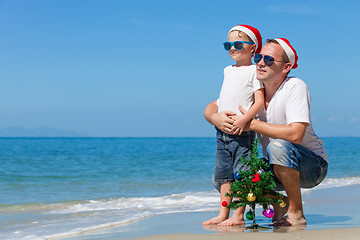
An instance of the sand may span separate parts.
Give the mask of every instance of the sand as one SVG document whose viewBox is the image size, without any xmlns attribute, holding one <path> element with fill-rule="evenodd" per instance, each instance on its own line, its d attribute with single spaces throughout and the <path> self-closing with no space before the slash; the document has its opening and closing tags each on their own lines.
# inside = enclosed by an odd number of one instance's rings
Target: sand
<svg viewBox="0 0 360 240">
<path fill-rule="evenodd" d="M 210 226 L 204 227 L 201 223 L 217 214 L 217 212 L 193 212 L 168 214 L 155 216 L 136 222 L 116 227 L 94 232 L 90 232 L 80 236 L 66 238 L 66 240 L 95 240 L 104 239 L 108 240 L 131 239 L 141 239 L 145 240 L 160 239 L 193 239 L 197 240 L 208 239 L 230 240 L 233 239 L 270 240 L 274 239 L 278 240 L 307 239 L 322 239 L 326 240 L 339 239 L 344 239 L 349 240 L 356 239 L 360 239 L 360 210 L 359 206 L 360 200 L 360 185 L 351 185 L 353 186 L 339 187 L 328 189 L 320 189 L 310 193 L 303 195 L 304 209 L 305 215 L 307 219 L 307 226 L 302 229 L 287 228 L 263 230 L 256 232 L 246 230 L 242 227 L 228 227 Z M 270 224 L 270 220 L 261 215 L 261 208 L 256 213 L 257 219 L 257 223 L 261 225 L 266 225 Z M 251 221 L 246 221 L 246 226 L 250 225 Z"/>
<path fill-rule="evenodd" d="M 341 239 L 348 240 L 360 240 L 360 228 L 344 228 L 342 229 L 314 230 L 306 231 L 302 230 L 284 233 L 274 232 L 270 233 L 264 232 L 248 232 L 236 233 L 232 232 L 213 234 L 194 234 L 188 233 L 174 234 L 158 235 L 142 238 L 140 240 L 167 240 L 171 239 L 178 240 L 185 240 L 183 239 L 192 240 L 255 240 L 302 240 L 300 239 L 309 240 L 337 240 Z"/>
</svg>

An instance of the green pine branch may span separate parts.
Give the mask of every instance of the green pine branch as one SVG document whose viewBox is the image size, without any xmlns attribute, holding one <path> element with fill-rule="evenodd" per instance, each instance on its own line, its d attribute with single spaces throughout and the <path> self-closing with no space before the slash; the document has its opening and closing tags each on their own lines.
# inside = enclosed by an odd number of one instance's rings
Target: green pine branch
<svg viewBox="0 0 360 240">
<path fill-rule="evenodd" d="M 259 140 L 256 138 L 252 145 L 252 150 L 248 161 L 243 156 L 239 159 L 247 168 L 247 170 L 238 173 L 238 177 L 239 181 L 233 183 L 230 188 L 230 192 L 225 195 L 230 196 L 236 199 L 228 205 L 228 208 L 235 209 L 242 207 L 247 205 L 252 206 L 255 204 L 259 204 L 266 208 L 271 204 L 278 204 L 282 202 L 283 195 L 280 193 L 274 191 L 276 185 L 273 179 L 273 173 L 270 171 L 264 171 L 270 169 L 269 164 L 259 157 L 258 150 L 258 144 Z M 250 202 L 247 198 L 250 191 L 256 196 L 255 202 Z M 252 182 L 255 174 L 259 174 L 260 180 L 256 182 Z"/>
</svg>

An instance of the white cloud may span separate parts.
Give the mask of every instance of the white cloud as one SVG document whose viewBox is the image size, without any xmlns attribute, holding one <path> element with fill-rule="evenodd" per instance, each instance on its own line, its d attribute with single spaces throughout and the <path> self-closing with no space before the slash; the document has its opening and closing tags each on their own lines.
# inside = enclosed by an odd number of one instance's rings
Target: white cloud
<svg viewBox="0 0 360 240">
<path fill-rule="evenodd" d="M 157 22 L 144 20 L 138 19 L 132 19 L 131 18 L 130 23 L 140 28 L 157 29 L 173 29 L 181 31 L 188 31 L 192 29 L 193 28 L 189 25 L 184 24 L 180 23 L 168 22 Z"/>
<path fill-rule="evenodd" d="M 360 122 L 360 118 L 353 117 L 349 119 L 349 122 L 354 123 Z"/>
<path fill-rule="evenodd" d="M 342 117 L 329 117 L 328 120 L 330 122 L 343 122 L 343 121 L 352 123 L 356 123 L 360 122 L 360 118 L 356 117 L 347 118 L 345 119 Z"/>
<path fill-rule="evenodd" d="M 342 122 L 344 119 L 341 117 L 330 117 L 327 119 L 331 122 Z"/>
<path fill-rule="evenodd" d="M 276 13 L 299 14 L 300 15 L 317 15 L 322 13 L 323 11 L 315 8 L 311 6 L 303 4 L 287 4 L 285 5 L 277 5 L 269 6 L 265 8 L 265 11 Z"/>
</svg>

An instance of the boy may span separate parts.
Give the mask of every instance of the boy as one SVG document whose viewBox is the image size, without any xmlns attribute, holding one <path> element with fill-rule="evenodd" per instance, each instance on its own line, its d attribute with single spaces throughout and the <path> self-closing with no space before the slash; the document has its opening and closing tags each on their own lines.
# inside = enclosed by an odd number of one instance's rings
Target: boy
<svg viewBox="0 0 360 240">
<path fill-rule="evenodd" d="M 215 186 L 220 192 L 220 208 L 219 215 L 207 221 L 203 222 L 204 225 L 216 224 L 223 225 L 237 225 L 244 224 L 244 216 L 245 206 L 236 210 L 231 218 L 229 218 L 230 210 L 225 206 L 233 200 L 229 197 L 225 196 L 230 189 L 231 183 L 235 181 L 234 177 L 234 173 L 244 168 L 238 160 L 243 155 L 248 157 L 255 134 L 254 132 L 243 132 L 243 129 L 248 121 L 254 117 L 264 107 L 264 96 L 263 89 L 256 77 L 256 69 L 251 60 L 252 56 L 260 52 L 262 45 L 262 38 L 259 32 L 256 28 L 246 25 L 239 25 L 232 28 L 228 33 L 228 42 L 224 43 L 225 50 L 227 50 L 231 58 L 237 62 L 233 65 L 228 66 L 224 70 L 224 79 L 219 99 L 209 104 L 216 104 L 218 108 L 218 113 L 211 118 L 206 118 L 209 123 L 216 125 L 216 119 L 227 117 L 227 123 L 217 129 L 217 139 L 216 162 L 213 178 Z M 240 106 L 249 110 L 243 115 L 239 110 Z"/>
</svg>

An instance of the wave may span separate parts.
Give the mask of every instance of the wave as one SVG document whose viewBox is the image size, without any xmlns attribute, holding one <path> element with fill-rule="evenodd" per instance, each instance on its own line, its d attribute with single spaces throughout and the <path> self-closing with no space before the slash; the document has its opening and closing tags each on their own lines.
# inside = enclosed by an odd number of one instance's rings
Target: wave
<svg viewBox="0 0 360 240">
<path fill-rule="evenodd" d="M 142 197 L 111 199 L 92 200 L 81 202 L 48 204 L 44 205 L 39 204 L 18 206 L 11 206 L 0 209 L 0 214 L 12 215 L 16 215 L 20 218 L 21 215 L 28 216 L 32 214 L 37 216 L 41 215 L 41 219 L 30 223 L 25 223 L 25 218 L 23 225 L 18 223 L 11 226 L 7 226 L 0 234 L 0 239 L 14 240 L 23 239 L 33 240 L 44 239 L 53 239 L 78 235 L 86 232 L 124 225 L 149 217 L 156 215 L 186 212 L 213 211 L 217 209 L 219 196 L 216 191 L 205 191 L 203 192 L 189 192 L 158 197 Z M 15 231 L 13 229 L 22 229 Z"/>
<path fill-rule="evenodd" d="M 306 194 L 307 193 L 320 189 L 334 188 L 339 187 L 343 187 L 347 186 L 356 185 L 360 184 L 360 177 L 346 177 L 344 178 L 325 178 L 323 182 L 317 186 L 311 189 L 303 189 L 302 192 Z"/>
<path fill-rule="evenodd" d="M 347 177 L 345 178 L 333 178 L 325 179 L 321 185 L 319 185 L 320 189 L 321 187 L 326 188 L 339 187 L 351 185 L 355 185 L 360 184 L 360 177 Z"/>
<path fill-rule="evenodd" d="M 5 207 L 0 208 L 0 214 L 4 213 L 8 215 L 27 216 L 30 214 L 41 217 L 31 223 L 25 218 L 24 222 L 15 224 L 7 227 L 0 234 L 0 239 L 16 239 L 39 240 L 53 239 L 78 235 L 86 232 L 124 225 L 156 215 L 187 212 L 217 211 L 219 204 L 219 192 L 215 191 L 192 192 L 188 192 L 157 197 L 141 197 L 110 199 L 92 200 L 81 202 L 71 202 L 41 205 L 41 204 Z M 304 194 L 320 189 L 340 187 L 360 184 L 360 177 L 348 177 L 346 178 L 331 178 L 327 179 L 317 187 L 309 190 L 303 190 Z M 13 229 L 21 229 L 16 231 Z"/>
</svg>

